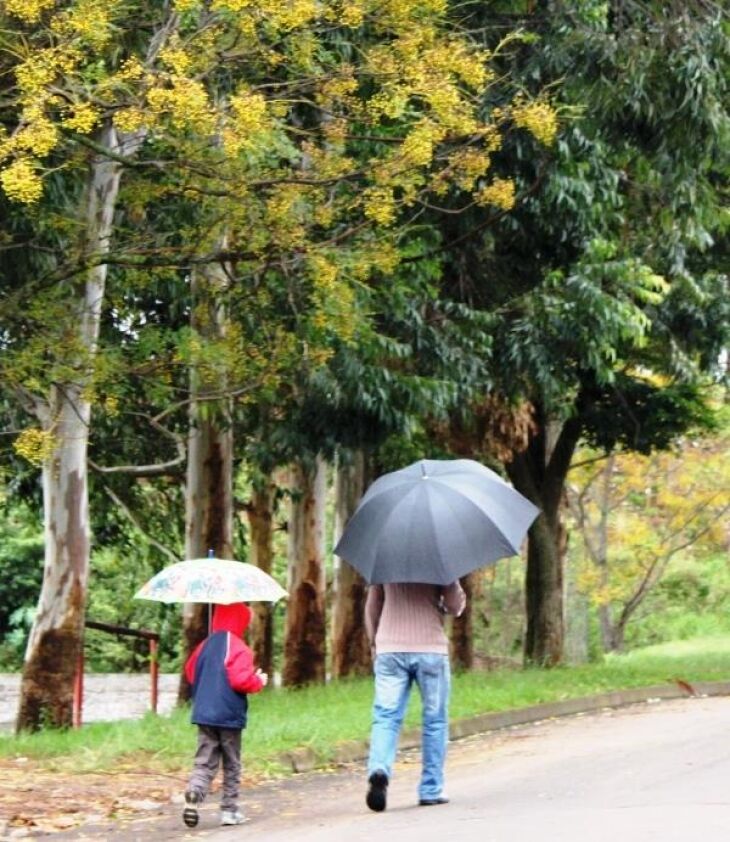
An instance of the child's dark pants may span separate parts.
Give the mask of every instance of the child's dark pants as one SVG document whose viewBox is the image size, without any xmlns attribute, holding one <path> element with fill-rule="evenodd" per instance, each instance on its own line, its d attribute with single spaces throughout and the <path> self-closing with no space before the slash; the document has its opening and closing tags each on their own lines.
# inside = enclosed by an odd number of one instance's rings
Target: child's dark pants
<svg viewBox="0 0 730 842">
<path fill-rule="evenodd" d="M 235 811 L 238 807 L 241 767 L 241 729 L 229 729 L 198 725 L 198 743 L 194 761 L 194 766 L 188 784 L 188 790 L 198 792 L 203 798 L 207 794 L 222 758 L 223 772 L 223 787 L 221 809 L 225 811 Z"/>
</svg>

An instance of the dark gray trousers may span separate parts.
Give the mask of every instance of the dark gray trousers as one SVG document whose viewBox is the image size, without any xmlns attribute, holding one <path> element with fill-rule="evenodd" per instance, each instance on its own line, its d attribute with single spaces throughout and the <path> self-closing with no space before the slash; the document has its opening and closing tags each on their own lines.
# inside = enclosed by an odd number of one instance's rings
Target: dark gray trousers
<svg viewBox="0 0 730 842">
<path fill-rule="evenodd" d="M 223 773 L 223 786 L 221 804 L 221 810 L 232 811 L 237 810 L 240 784 L 241 764 L 241 729 L 229 729 L 198 725 L 198 741 L 193 768 L 187 788 L 200 794 L 201 800 L 206 796 L 222 759 Z"/>
</svg>

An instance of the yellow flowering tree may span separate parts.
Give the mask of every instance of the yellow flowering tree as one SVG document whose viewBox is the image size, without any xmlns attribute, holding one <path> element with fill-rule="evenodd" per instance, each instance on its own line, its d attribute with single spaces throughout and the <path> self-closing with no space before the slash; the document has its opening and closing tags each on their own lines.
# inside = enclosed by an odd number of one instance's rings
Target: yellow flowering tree
<svg viewBox="0 0 730 842">
<path fill-rule="evenodd" d="M 358 291 L 374 272 L 398 259 L 397 230 L 428 207 L 429 197 L 453 188 L 466 194 L 464 203 L 512 207 L 515 192 L 508 179 L 490 180 L 490 164 L 506 125 L 518 122 L 530 131 L 547 120 L 530 121 L 530 106 L 521 100 L 491 116 L 479 108 L 479 95 L 491 82 L 490 56 L 449 20 L 445 0 L 205 0 L 177 0 L 171 4 L 140 0 L 7 0 L 0 13 L 5 119 L 0 130 L 0 191 L 19 223 L 16 244 L 38 249 L 29 262 L 40 273 L 30 290 L 18 279 L 19 297 L 30 303 L 36 336 L 28 340 L 20 329 L 6 368 L 11 386 L 39 421 L 49 447 L 42 451 L 47 537 L 46 573 L 27 654 L 18 727 L 37 727 L 42 718 L 60 725 L 70 722 L 72 677 L 82 635 L 90 540 L 86 460 L 92 412 L 105 366 L 99 355 L 99 329 L 106 309 L 123 298 L 122 285 L 134 275 L 143 284 L 158 271 L 219 267 L 226 277 L 231 321 L 250 319 L 252 302 L 266 310 L 274 299 L 289 301 L 289 324 L 274 333 L 291 361 L 293 344 L 303 343 L 314 366 L 327 362 L 331 340 L 352 342 L 357 321 Z M 246 345 L 244 331 L 224 330 L 201 343 L 218 366 L 230 362 L 222 381 L 234 393 L 247 369 L 236 366 Z"/>
<path fill-rule="evenodd" d="M 676 558 L 695 559 L 704 551 L 723 548 L 727 540 L 725 522 L 730 506 L 730 463 L 727 434 L 716 438 L 682 441 L 676 451 L 645 456 L 619 452 L 599 461 L 581 460 L 571 472 L 568 495 L 573 521 L 577 527 L 583 551 L 577 574 L 577 584 L 598 611 L 602 643 L 605 651 L 622 650 L 627 626 Z"/>
</svg>

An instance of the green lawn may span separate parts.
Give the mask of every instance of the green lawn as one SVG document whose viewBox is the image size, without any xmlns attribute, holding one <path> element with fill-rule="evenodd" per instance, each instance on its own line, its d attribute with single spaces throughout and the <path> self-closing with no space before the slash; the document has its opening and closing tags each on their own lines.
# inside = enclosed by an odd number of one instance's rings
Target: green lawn
<svg viewBox="0 0 730 842">
<path fill-rule="evenodd" d="M 454 675 L 451 705 L 451 720 L 488 712 L 518 708 L 549 701 L 578 697 L 615 689 L 667 683 L 678 677 L 690 682 L 730 679 L 730 637 L 698 639 L 651 647 L 625 655 L 607 657 L 602 663 L 548 670 L 508 670 Z M 367 739 L 369 727 L 372 683 L 368 678 L 297 690 L 269 690 L 250 698 L 249 726 L 244 737 L 244 753 L 248 770 L 257 773 L 276 773 L 284 770 L 277 756 L 286 750 L 309 746 L 326 762 L 337 742 Z M 44 760 L 48 767 L 91 771 L 123 767 L 127 764 L 174 772 L 188 767 L 195 743 L 195 728 L 190 725 L 188 710 L 178 710 L 168 717 L 147 716 L 143 720 L 90 724 L 77 731 L 46 731 L 31 735 L 0 737 L 0 757 L 25 757 Z M 407 716 L 407 725 L 417 724 L 420 710 L 415 695 Z"/>
</svg>

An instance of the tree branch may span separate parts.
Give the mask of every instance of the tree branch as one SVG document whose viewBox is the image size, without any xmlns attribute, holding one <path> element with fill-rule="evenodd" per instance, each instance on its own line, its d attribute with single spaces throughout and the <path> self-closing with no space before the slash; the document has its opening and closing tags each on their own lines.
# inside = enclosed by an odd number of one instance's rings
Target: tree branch
<svg viewBox="0 0 730 842">
<path fill-rule="evenodd" d="M 136 517 L 130 509 L 113 490 L 104 483 L 104 488 L 106 492 L 112 500 L 122 511 L 131 523 L 151 545 L 155 547 L 174 563 L 180 561 L 179 556 L 166 547 L 149 534 L 141 525 Z"/>
</svg>

